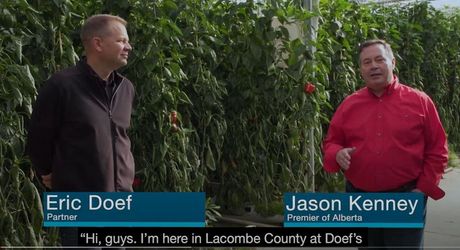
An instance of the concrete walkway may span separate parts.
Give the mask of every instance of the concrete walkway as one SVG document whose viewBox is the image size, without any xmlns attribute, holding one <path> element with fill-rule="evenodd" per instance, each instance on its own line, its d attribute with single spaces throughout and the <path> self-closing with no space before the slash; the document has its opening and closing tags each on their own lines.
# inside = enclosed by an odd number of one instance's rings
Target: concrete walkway
<svg viewBox="0 0 460 250">
<path fill-rule="evenodd" d="M 453 169 L 446 173 L 441 181 L 440 186 L 446 192 L 446 196 L 442 199 L 437 201 L 432 200 L 428 200 L 426 225 L 425 230 L 425 248 L 429 249 L 450 248 L 460 248 L 460 169 Z"/>
</svg>

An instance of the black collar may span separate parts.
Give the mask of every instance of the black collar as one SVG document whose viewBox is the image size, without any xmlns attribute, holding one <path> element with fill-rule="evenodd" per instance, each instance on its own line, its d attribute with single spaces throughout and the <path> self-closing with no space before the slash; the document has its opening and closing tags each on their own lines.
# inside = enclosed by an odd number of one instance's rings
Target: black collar
<svg viewBox="0 0 460 250">
<path fill-rule="evenodd" d="M 117 85 L 121 82 L 121 78 L 116 71 L 112 71 L 107 80 L 108 81 L 106 81 L 99 77 L 99 76 L 94 70 L 87 62 L 87 58 L 86 57 L 82 57 L 82 58 L 79 62 L 82 68 L 89 77 L 95 82 L 102 85 L 103 87 L 110 86 L 114 87 L 113 86 Z"/>
</svg>

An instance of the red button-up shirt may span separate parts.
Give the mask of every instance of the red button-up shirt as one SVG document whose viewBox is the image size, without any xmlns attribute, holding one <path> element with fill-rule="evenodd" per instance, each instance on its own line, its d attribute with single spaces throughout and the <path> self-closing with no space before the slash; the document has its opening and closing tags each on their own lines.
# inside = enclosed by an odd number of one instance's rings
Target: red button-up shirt
<svg viewBox="0 0 460 250">
<path fill-rule="evenodd" d="M 338 172 L 341 168 L 336 161 L 336 153 L 343 148 L 357 147 L 351 156 L 351 163 L 349 169 L 343 172 L 347 179 L 357 188 L 371 192 L 375 192 L 395 189 L 415 180 L 417 188 L 434 199 L 441 199 L 445 193 L 438 186 L 441 177 L 447 164 L 448 154 L 446 136 L 435 107 L 431 99 L 424 93 L 399 83 L 396 76 L 392 83 L 388 85 L 383 95 L 378 97 L 365 87 L 357 91 L 345 99 L 338 108 L 331 121 L 327 135 L 323 145 L 324 161 L 324 169 L 328 172 Z"/>
</svg>

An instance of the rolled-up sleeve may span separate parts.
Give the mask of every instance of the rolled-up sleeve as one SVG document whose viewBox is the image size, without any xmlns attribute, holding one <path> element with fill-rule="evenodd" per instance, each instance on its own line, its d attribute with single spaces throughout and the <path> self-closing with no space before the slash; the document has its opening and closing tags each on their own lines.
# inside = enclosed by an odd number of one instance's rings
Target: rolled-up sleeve
<svg viewBox="0 0 460 250">
<path fill-rule="evenodd" d="M 417 188 L 433 199 L 437 200 L 443 197 L 446 193 L 439 187 L 439 183 L 448 161 L 448 148 L 446 134 L 441 122 L 434 104 L 428 96 L 425 96 L 424 101 L 424 106 L 426 114 L 426 118 L 424 130 L 424 137 L 425 141 L 424 154 L 423 170 L 417 182 Z"/>
</svg>

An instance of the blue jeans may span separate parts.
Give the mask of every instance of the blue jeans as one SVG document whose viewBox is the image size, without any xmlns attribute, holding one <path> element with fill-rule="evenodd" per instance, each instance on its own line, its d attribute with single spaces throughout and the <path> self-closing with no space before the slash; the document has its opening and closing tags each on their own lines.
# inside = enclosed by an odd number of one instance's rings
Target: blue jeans
<svg viewBox="0 0 460 250">
<path fill-rule="evenodd" d="M 423 238 L 424 228 L 368 228 L 368 246 L 374 249 L 423 249 Z M 415 183 L 402 187 L 394 190 L 386 191 L 387 192 L 411 192 L 415 187 Z M 346 181 L 346 192 L 348 193 L 363 192 L 367 192 L 354 187 L 349 181 Z M 424 221 L 425 223 L 426 213 L 426 206 L 427 198 L 425 195 L 425 200 Z M 365 249 L 364 247 L 359 249 Z"/>
</svg>

